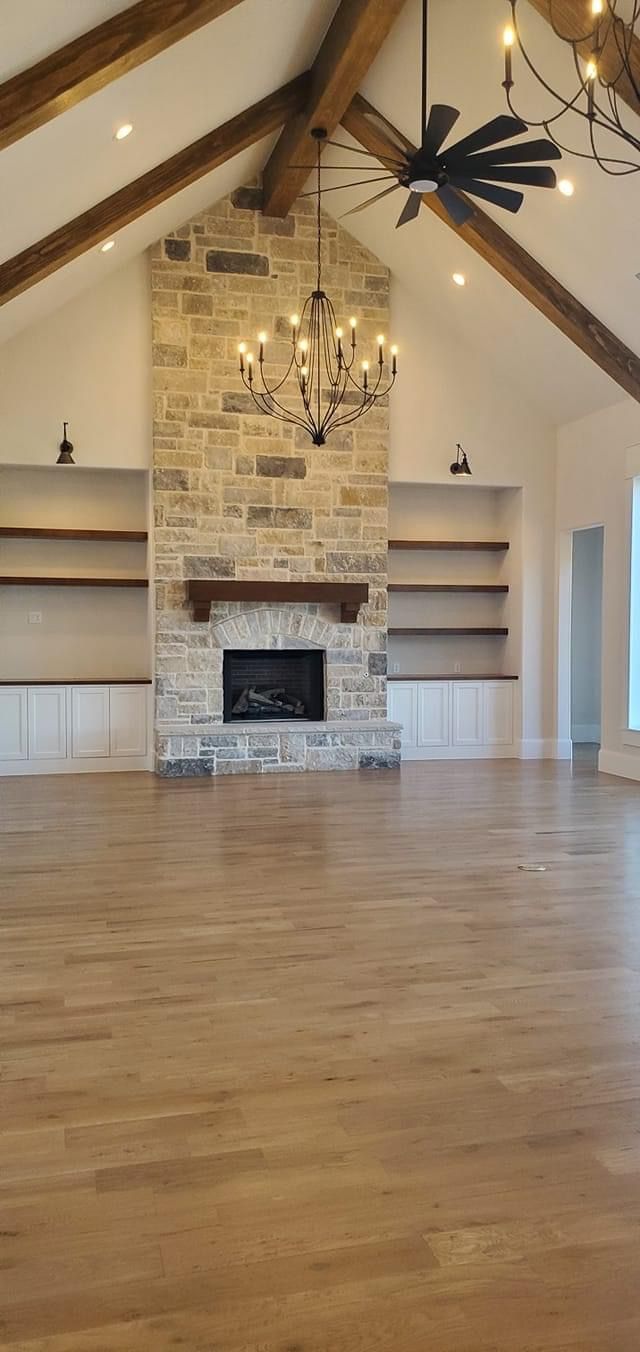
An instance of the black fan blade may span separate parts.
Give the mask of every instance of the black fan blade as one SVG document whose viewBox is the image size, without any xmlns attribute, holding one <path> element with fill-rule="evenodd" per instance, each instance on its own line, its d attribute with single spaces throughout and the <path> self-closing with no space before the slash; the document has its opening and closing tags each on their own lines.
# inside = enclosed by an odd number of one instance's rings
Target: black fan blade
<svg viewBox="0 0 640 1352">
<path fill-rule="evenodd" d="M 405 159 L 410 151 L 409 142 L 404 139 L 399 131 L 381 114 L 374 110 L 371 111 L 367 110 L 364 114 L 367 120 L 380 129 L 401 152 Z"/>
<path fill-rule="evenodd" d="M 469 155 L 484 148 L 519 135 L 527 130 L 526 124 L 519 119 L 505 114 L 498 116 L 446 150 L 447 163 L 464 158 Z"/>
<path fill-rule="evenodd" d="M 444 185 L 438 189 L 437 194 L 448 214 L 457 226 L 462 226 L 473 214 L 473 209 L 450 185 Z"/>
<path fill-rule="evenodd" d="M 470 181 L 474 179 L 518 184 L 548 188 L 555 188 L 557 183 L 555 172 L 549 166 L 499 166 L 489 167 L 480 171 L 471 168 L 471 161 L 465 161 L 463 168 L 465 177 Z M 452 181 L 456 180 L 459 175 L 452 171 Z"/>
<path fill-rule="evenodd" d="M 422 199 L 419 193 L 410 192 L 402 212 L 396 224 L 396 229 L 413 220 L 418 215 L 420 208 Z"/>
<path fill-rule="evenodd" d="M 524 200 L 524 194 L 489 183 L 486 183 L 457 174 L 451 181 L 453 186 L 473 195 L 490 202 L 514 213 L 519 210 Z"/>
<path fill-rule="evenodd" d="M 402 185 L 396 181 L 388 188 L 380 192 L 351 209 L 342 215 L 339 219 L 344 219 L 352 214 L 356 214 L 378 201 L 399 189 Z"/>
<path fill-rule="evenodd" d="M 557 160 L 561 158 L 561 153 L 558 147 L 548 140 L 544 139 L 539 139 L 515 145 L 496 147 L 483 153 L 468 157 L 466 163 L 474 165 L 524 163 L 542 160 Z"/>
<path fill-rule="evenodd" d="M 451 106 L 442 104 L 434 104 L 430 111 L 423 137 L 421 152 L 429 156 L 436 156 L 443 143 L 460 116 L 460 112 Z"/>
</svg>

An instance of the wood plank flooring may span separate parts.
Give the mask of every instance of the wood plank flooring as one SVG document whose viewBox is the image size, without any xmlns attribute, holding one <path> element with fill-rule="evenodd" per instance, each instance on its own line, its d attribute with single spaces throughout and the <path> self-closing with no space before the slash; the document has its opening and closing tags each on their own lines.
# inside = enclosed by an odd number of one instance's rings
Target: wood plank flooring
<svg viewBox="0 0 640 1352">
<path fill-rule="evenodd" d="M 402 771 L 176 782 L 136 774 L 0 780 L 0 1346 L 12 1352 L 567 1352 L 637 1352 L 640 1345 L 640 786 L 562 764 L 505 762 L 407 765 Z M 546 873 L 519 872 L 525 862 L 545 863 Z"/>
</svg>

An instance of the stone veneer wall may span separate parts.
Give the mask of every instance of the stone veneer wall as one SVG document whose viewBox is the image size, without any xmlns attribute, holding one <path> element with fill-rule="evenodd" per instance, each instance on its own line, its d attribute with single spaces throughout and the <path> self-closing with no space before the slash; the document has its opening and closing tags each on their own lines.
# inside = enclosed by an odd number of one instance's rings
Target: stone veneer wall
<svg viewBox="0 0 640 1352">
<path fill-rule="evenodd" d="M 258 188 L 236 192 L 157 244 L 152 253 L 156 627 L 156 742 L 158 771 L 171 775 L 396 764 L 400 756 L 396 730 L 386 722 L 388 410 L 379 407 L 317 448 L 299 430 L 259 414 L 239 380 L 237 346 L 241 337 L 253 343 L 259 327 L 269 332 L 268 356 L 277 363 L 288 360 L 289 317 L 315 285 L 315 225 L 312 201 L 300 200 L 285 221 L 262 216 Z M 225 647 L 318 645 L 326 649 L 327 724 L 266 725 L 222 723 L 222 654 Z M 338 624 L 337 606 L 234 603 L 213 606 L 210 625 L 194 623 L 186 603 L 185 578 L 271 579 L 368 581 L 371 596 L 355 625 Z M 359 337 L 373 359 L 375 334 L 389 331 L 388 271 L 329 217 L 323 221 L 323 282 L 346 329 L 352 312 L 359 316 Z"/>
</svg>

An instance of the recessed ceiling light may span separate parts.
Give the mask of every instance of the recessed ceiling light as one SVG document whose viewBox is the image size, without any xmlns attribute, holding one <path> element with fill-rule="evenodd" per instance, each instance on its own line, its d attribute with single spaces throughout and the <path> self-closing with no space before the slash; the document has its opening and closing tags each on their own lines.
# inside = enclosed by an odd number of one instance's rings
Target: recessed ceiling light
<svg viewBox="0 0 640 1352">
<path fill-rule="evenodd" d="M 110 251 L 115 245 L 115 239 L 110 239 L 104 243 L 101 247 L 101 252 L 106 253 Z"/>
<path fill-rule="evenodd" d="M 452 280 L 457 286 L 462 287 L 466 284 L 466 278 L 462 273 L 456 272 L 452 276 Z"/>
<path fill-rule="evenodd" d="M 133 130 L 133 124 L 129 123 L 124 123 L 115 131 L 115 138 L 117 141 L 121 141 L 127 138 Z"/>
<path fill-rule="evenodd" d="M 564 178 L 559 180 L 558 187 L 559 192 L 566 197 L 571 197 L 574 193 L 574 183 L 569 179 Z"/>
</svg>

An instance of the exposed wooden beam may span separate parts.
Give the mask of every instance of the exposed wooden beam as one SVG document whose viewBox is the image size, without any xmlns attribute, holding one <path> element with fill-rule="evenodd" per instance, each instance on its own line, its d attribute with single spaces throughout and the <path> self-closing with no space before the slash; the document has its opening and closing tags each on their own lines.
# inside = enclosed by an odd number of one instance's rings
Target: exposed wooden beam
<svg viewBox="0 0 640 1352">
<path fill-rule="evenodd" d="M 0 86 L 0 150 L 9 145 L 234 7 L 241 0 L 137 0 L 139 1 L 82 35 Z"/>
<path fill-rule="evenodd" d="M 633 352 L 495 221 L 474 202 L 467 199 L 475 214 L 459 228 L 451 220 L 435 194 L 424 194 L 423 203 L 532 304 L 626 392 L 640 402 L 640 358 Z M 397 148 L 378 123 L 373 123 L 366 114 L 377 111 L 358 94 L 342 118 L 342 125 L 362 146 L 375 155 L 392 155 Z M 413 149 L 410 142 L 396 132 L 409 151 Z"/>
<path fill-rule="evenodd" d="M 265 167 L 263 178 L 264 197 L 263 210 L 266 215 L 285 217 L 308 177 L 309 167 L 315 163 L 316 149 L 310 135 L 313 127 L 323 127 L 331 136 L 381 47 L 405 0 L 341 0 L 312 67 L 309 95 L 305 107 L 284 129 Z"/>
<path fill-rule="evenodd" d="M 278 128 L 303 104 L 308 87 L 308 74 L 304 74 L 214 130 L 39 241 L 0 265 L 0 305 L 4 304 L 147 212 Z"/>
<path fill-rule="evenodd" d="M 636 114 L 640 114 L 640 102 L 636 91 L 640 86 L 640 37 L 634 34 L 629 42 L 629 60 L 635 82 L 635 86 L 622 70 L 613 24 L 609 19 L 604 19 L 601 33 L 603 40 L 598 62 L 600 73 L 604 80 L 614 86 L 618 95 Z M 555 28 L 564 34 L 577 38 L 589 27 L 592 17 L 584 0 L 529 0 L 530 4 L 550 25 L 552 7 Z M 592 44 L 585 42 L 579 46 L 580 55 L 586 58 L 592 55 Z M 571 61 L 570 49 L 566 50 Z"/>
</svg>

